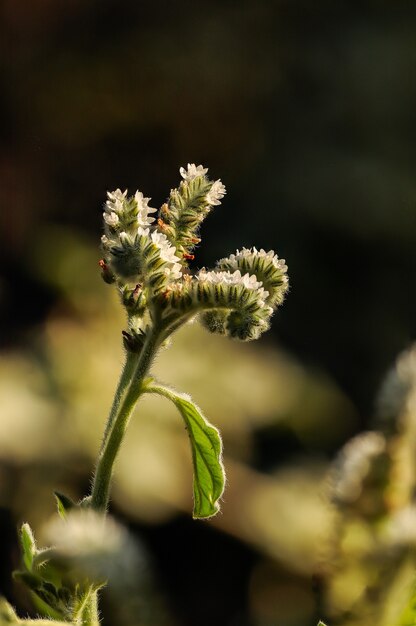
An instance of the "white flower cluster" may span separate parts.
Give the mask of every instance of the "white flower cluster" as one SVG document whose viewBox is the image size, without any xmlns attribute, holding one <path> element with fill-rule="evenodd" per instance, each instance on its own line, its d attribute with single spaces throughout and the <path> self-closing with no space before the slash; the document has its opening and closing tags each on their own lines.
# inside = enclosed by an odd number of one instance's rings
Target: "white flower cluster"
<svg viewBox="0 0 416 626">
<path fill-rule="evenodd" d="M 157 212 L 156 208 L 149 207 L 148 204 L 151 198 L 145 198 L 141 191 L 136 191 L 134 198 L 137 204 L 138 208 L 138 225 L 142 227 L 150 226 L 155 220 L 155 218 L 150 216 L 150 214 Z"/>
<path fill-rule="evenodd" d="M 255 274 L 259 280 L 261 280 L 268 293 L 267 303 L 274 309 L 282 303 L 285 295 L 289 287 L 289 282 L 287 274 L 287 266 L 284 259 L 279 259 L 272 249 L 267 252 L 263 249 L 258 250 L 255 247 L 251 248 L 243 248 L 228 257 L 220 259 L 217 263 L 217 268 L 220 270 L 234 271 L 239 270 L 243 273 Z"/>
<path fill-rule="evenodd" d="M 238 267 L 238 262 L 243 259 L 248 259 L 255 258 L 260 259 L 262 258 L 266 260 L 271 261 L 273 265 L 283 273 L 284 273 L 288 270 L 285 259 L 279 259 L 278 255 L 272 249 L 267 252 L 263 249 L 257 250 L 256 247 L 248 248 L 243 247 L 241 250 L 237 250 L 235 254 L 228 255 L 229 257 L 222 259 L 218 262 L 219 266 L 223 262 L 228 262 L 228 264 L 232 264 Z M 284 282 L 288 282 L 288 278 L 285 274 L 283 278 Z"/>
<path fill-rule="evenodd" d="M 210 190 L 206 196 L 206 200 L 209 204 L 213 206 L 217 206 L 221 204 L 222 199 L 226 193 L 226 189 L 220 179 L 217 179 L 213 184 Z"/>
<path fill-rule="evenodd" d="M 193 180 L 199 176 L 204 176 L 208 173 L 208 168 L 205 168 L 201 165 L 196 166 L 194 163 L 190 164 L 188 162 L 187 169 L 180 167 L 180 174 L 185 181 L 189 182 Z"/>
<path fill-rule="evenodd" d="M 149 206 L 150 199 L 138 191 L 132 196 L 119 189 L 109 192 L 104 214 L 104 235 L 102 242 L 104 257 L 100 262 L 103 279 L 108 283 L 116 283 L 122 292 L 122 301 L 129 313 L 129 331 L 124 334 L 125 346 L 132 351 L 140 351 L 147 328 L 153 321 L 154 314 L 160 309 L 161 321 L 169 329 L 196 314 L 208 329 L 244 341 L 255 339 L 268 328 L 273 311 L 281 304 L 288 289 L 287 266 L 271 251 L 244 248 L 219 262 L 213 271 L 202 269 L 195 274 L 188 271 L 188 261 L 194 259 L 193 251 L 199 242 L 199 227 L 214 206 L 219 205 L 226 192 L 221 180 L 211 181 L 208 176 L 208 168 L 188 162 L 187 167 L 179 168 L 182 180 L 178 187 L 171 190 L 168 201 L 162 205 L 156 220 L 153 216 L 156 210 Z"/>
<path fill-rule="evenodd" d="M 116 229 L 126 209 L 125 205 L 127 200 L 127 189 L 123 192 L 119 189 L 112 192 L 107 192 L 108 198 L 105 205 L 105 210 L 103 214 L 104 220 L 106 224 Z M 151 225 L 155 221 L 155 217 L 150 217 L 150 214 L 155 213 L 157 209 L 147 206 L 151 198 L 145 198 L 140 190 L 136 192 L 132 200 L 137 217 L 137 226 L 144 228 Z"/>
<path fill-rule="evenodd" d="M 169 279 L 176 280 L 182 277 L 180 259 L 176 254 L 176 248 L 170 244 L 166 236 L 151 226 L 156 219 L 150 215 L 158 210 L 149 206 L 150 198 L 145 198 L 142 192 L 137 191 L 132 198 L 127 198 L 127 189 L 123 192 L 119 189 L 107 193 L 108 197 L 103 215 L 105 224 L 116 231 L 116 236 L 123 245 L 132 246 L 136 235 L 149 239 L 159 250 L 159 255 L 165 264 L 164 270 Z M 101 238 L 104 246 L 109 245 L 114 238 L 114 233 L 106 229 L 106 234 Z M 131 215 L 136 216 L 135 221 L 131 225 Z"/>
<path fill-rule="evenodd" d="M 167 238 L 164 234 L 157 231 L 152 231 L 151 238 L 153 242 L 159 249 L 160 258 L 169 265 L 165 269 L 166 274 L 175 280 L 181 278 L 182 274 L 182 268 L 179 257 L 176 256 L 176 248 L 170 244 Z M 147 235 L 149 234 L 149 230 L 147 229 Z"/>
<path fill-rule="evenodd" d="M 123 211 L 124 203 L 127 196 L 127 189 L 123 192 L 119 189 L 114 190 L 116 191 L 111 192 L 107 192 L 107 200 L 105 206 L 105 211 L 108 213 L 115 212 L 117 215 Z"/>
<path fill-rule="evenodd" d="M 221 204 L 221 200 L 226 193 L 226 188 L 219 178 L 212 185 L 206 196 L 206 202 L 212 206 L 217 206 Z M 183 179 L 188 183 L 201 176 L 205 176 L 208 172 L 208 168 L 205 168 L 201 165 L 196 166 L 194 163 L 190 164 L 188 162 L 187 169 L 180 167 L 180 173 Z"/>
<path fill-rule="evenodd" d="M 269 294 L 262 288 L 262 282 L 258 281 L 255 275 L 250 275 L 247 273 L 242 275 L 239 269 L 233 272 L 225 271 L 208 271 L 203 267 L 196 275 L 197 279 L 202 282 L 208 282 L 213 284 L 240 285 L 248 289 L 256 290 L 264 305 L 264 302 Z"/>
</svg>

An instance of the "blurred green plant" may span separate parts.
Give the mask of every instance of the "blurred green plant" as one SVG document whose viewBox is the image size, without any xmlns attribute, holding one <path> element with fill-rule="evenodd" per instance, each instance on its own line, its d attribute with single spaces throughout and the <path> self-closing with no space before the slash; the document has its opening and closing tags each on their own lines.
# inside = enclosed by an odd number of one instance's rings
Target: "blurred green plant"
<svg viewBox="0 0 416 626">
<path fill-rule="evenodd" d="M 201 270 L 192 276 L 187 268 L 194 248 L 199 241 L 198 228 L 213 206 L 219 205 L 226 190 L 220 180 L 212 181 L 206 176 L 208 169 L 189 163 L 187 169 L 181 168 L 182 181 L 177 189 L 171 191 L 168 202 L 161 207 L 156 225 L 147 199 L 138 191 L 131 197 L 119 190 L 109 193 L 104 212 L 103 258 L 100 262 L 104 282 L 116 284 L 127 315 L 127 330 L 123 331 L 126 359 L 106 426 L 90 494 L 77 504 L 66 496 L 55 493 L 61 522 L 52 524 L 47 535 L 51 547 L 39 549 L 29 524 L 23 524 L 20 535 L 23 555 L 22 569 L 14 574 L 31 590 L 38 612 L 56 623 L 95 626 L 99 624 L 98 591 L 114 578 L 120 582 L 124 575 L 129 576 L 131 549 L 127 533 L 106 516 L 114 464 L 135 405 L 143 394 L 155 394 L 171 400 L 183 417 L 190 439 L 194 470 L 194 518 L 209 518 L 218 512 L 225 481 L 222 459 L 222 443 L 218 430 L 210 424 L 190 398 L 156 382 L 149 372 L 155 356 L 175 331 L 195 317 L 211 332 L 246 341 L 256 339 L 267 329 L 274 310 L 281 303 L 288 288 L 287 267 L 272 251 L 245 249 L 219 261 L 214 271 Z M 6 601 L 1 602 L 1 623 L 34 623 L 43 624 L 45 620 L 20 620 Z"/>
<path fill-rule="evenodd" d="M 345 445 L 332 469 L 330 493 L 336 512 L 332 540 L 327 554 L 326 599 L 328 615 L 339 626 L 366 626 L 371 623 L 380 626 L 416 626 L 416 616 L 416 344 L 400 356 L 395 366 L 387 376 L 379 392 L 375 430 L 359 434 Z"/>
</svg>

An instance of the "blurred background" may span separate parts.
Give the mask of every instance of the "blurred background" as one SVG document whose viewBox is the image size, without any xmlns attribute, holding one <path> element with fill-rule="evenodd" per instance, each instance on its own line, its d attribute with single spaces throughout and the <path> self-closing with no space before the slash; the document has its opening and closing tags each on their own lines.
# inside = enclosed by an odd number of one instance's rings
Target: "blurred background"
<svg viewBox="0 0 416 626">
<path fill-rule="evenodd" d="M 410 2 L 270 0 L 143 1 L 91 0 L 2 0 L 0 33 L 1 129 L 0 168 L 0 414 L 0 591 L 25 614 L 33 611 L 29 599 L 9 575 L 19 560 L 15 529 L 21 521 L 30 521 L 38 535 L 54 511 L 53 488 L 78 499 L 86 494 L 105 419 L 122 363 L 121 331 L 124 321 L 113 289 L 102 283 L 98 266 L 103 202 L 107 189 L 140 189 L 158 208 L 179 180 L 178 166 L 200 162 L 227 185 L 228 195 L 204 225 L 193 268 L 210 266 L 242 245 L 275 249 L 288 262 L 291 290 L 269 333 L 254 345 L 238 344 L 207 335 L 194 324 L 179 333 L 171 349 L 161 355 L 155 367 L 159 378 L 190 394 L 223 433 L 228 484 L 220 516 L 209 522 L 191 521 L 191 464 L 184 427 L 170 405 L 151 397 L 140 405 L 118 463 L 111 511 L 134 533 L 146 564 L 123 601 L 124 615 L 114 615 L 116 599 L 107 593 L 103 601 L 104 625 L 237 626 L 313 626 L 325 612 L 320 575 L 332 517 L 324 496 L 328 464 L 345 441 L 370 424 L 377 389 L 387 368 L 415 336 L 416 156 L 416 9 Z"/>
</svg>

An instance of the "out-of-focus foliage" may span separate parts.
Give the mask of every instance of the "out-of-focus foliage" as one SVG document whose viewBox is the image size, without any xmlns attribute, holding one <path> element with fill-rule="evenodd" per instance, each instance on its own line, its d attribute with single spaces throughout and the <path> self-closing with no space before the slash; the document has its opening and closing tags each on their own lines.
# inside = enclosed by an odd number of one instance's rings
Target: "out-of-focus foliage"
<svg viewBox="0 0 416 626">
<path fill-rule="evenodd" d="M 179 626 L 200 626 L 242 624 L 250 619 L 254 626 L 314 626 L 324 613 L 319 576 L 313 590 L 309 573 L 328 554 L 314 534 L 320 524 L 324 535 L 330 522 L 319 490 L 326 466 L 321 456 L 331 454 L 361 426 L 368 428 L 375 392 L 384 371 L 415 334 L 416 189 L 414 43 L 416 8 L 412 3 L 377 1 L 234 0 L 126 2 L 116 1 L 3 0 L 0 7 L 0 81 L 2 85 L 0 167 L 0 339 L 3 350 L 0 360 L 0 523 L 3 529 L 0 583 L 10 595 L 12 590 L 5 572 L 12 568 L 13 524 L 30 517 L 37 532 L 54 506 L 50 488 L 66 489 L 75 498 L 86 492 L 94 458 L 122 359 L 119 330 L 124 324 L 108 290 L 96 281 L 96 249 L 78 241 L 96 242 L 105 190 L 120 187 L 154 194 L 155 207 L 165 201 L 164 190 L 176 184 L 176 163 L 209 162 L 213 176 L 221 175 L 229 190 L 226 203 L 204 225 L 205 251 L 196 249 L 195 267 L 209 264 L 241 245 L 277 246 L 290 265 L 291 293 L 272 330 L 286 349 L 276 352 L 268 342 L 257 347 L 220 344 L 192 326 L 175 338 L 175 345 L 158 360 L 159 377 L 189 392 L 224 433 L 228 479 L 222 517 L 214 523 L 193 525 L 176 511 L 190 511 L 190 460 L 184 428 L 169 406 L 150 397 L 140 405 L 118 464 L 113 506 L 145 535 L 158 564 L 159 588 L 168 590 Z M 212 613 L 201 610 L 201 593 L 190 585 L 195 579 L 194 553 L 204 554 Z M 358 589 L 354 575 L 342 589 Z M 402 471 L 413 472 L 413 462 L 402 462 Z M 137 626 L 124 615 L 117 625 Z M 235 544 L 222 530 L 240 539 Z"/>
<path fill-rule="evenodd" d="M 327 590 L 327 609 L 337 624 L 348 626 L 366 626 L 372 622 L 382 626 L 410 626 L 416 622 L 416 607 L 415 547 L 416 543 L 415 473 L 414 460 L 415 456 L 416 392 L 416 345 L 401 355 L 395 367 L 388 376 L 381 390 L 379 400 L 379 418 L 375 425 L 380 431 L 368 432 L 354 438 L 344 448 L 333 470 L 331 492 L 338 514 L 333 527 L 333 537 L 326 564 L 330 571 Z"/>
</svg>

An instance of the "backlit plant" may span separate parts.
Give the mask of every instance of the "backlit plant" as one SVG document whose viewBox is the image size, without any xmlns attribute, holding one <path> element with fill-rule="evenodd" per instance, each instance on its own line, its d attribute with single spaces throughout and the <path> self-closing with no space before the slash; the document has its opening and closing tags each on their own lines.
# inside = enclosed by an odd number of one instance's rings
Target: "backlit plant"
<svg viewBox="0 0 416 626">
<path fill-rule="evenodd" d="M 218 512 L 225 481 L 222 459 L 222 443 L 218 430 L 208 422 L 190 397 L 158 383 L 152 376 L 151 367 L 158 350 L 165 346 L 172 334 L 182 326 L 195 318 L 211 332 L 246 341 L 257 339 L 269 326 L 274 310 L 281 304 L 288 289 L 287 266 L 273 251 L 243 248 L 218 262 L 213 270 L 201 269 L 193 274 L 188 266 L 200 241 L 198 228 L 214 206 L 219 205 L 226 190 L 220 180 L 213 181 L 208 178 L 206 168 L 189 164 L 180 170 L 182 180 L 178 188 L 171 190 L 169 197 L 157 213 L 140 191 L 131 196 L 119 189 L 108 194 L 104 212 L 103 258 L 100 262 L 103 279 L 117 289 L 126 312 L 127 322 L 123 337 L 126 359 L 107 422 L 93 479 L 91 493 L 77 504 L 62 494 L 55 494 L 60 518 L 50 524 L 48 531 L 51 547 L 39 549 L 28 523 L 20 529 L 23 557 L 21 570 L 14 575 L 29 587 L 39 614 L 45 616 L 36 620 L 20 620 L 7 601 L 0 601 L 0 624 L 71 624 L 95 626 L 99 623 L 98 592 L 108 581 L 120 583 L 134 565 L 134 551 L 127 531 L 106 516 L 114 464 L 135 405 L 143 394 L 155 394 L 165 397 L 175 405 L 185 422 L 191 446 L 194 476 L 193 489 L 194 503 L 193 518 L 209 518 Z"/>
</svg>

